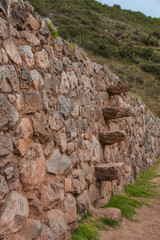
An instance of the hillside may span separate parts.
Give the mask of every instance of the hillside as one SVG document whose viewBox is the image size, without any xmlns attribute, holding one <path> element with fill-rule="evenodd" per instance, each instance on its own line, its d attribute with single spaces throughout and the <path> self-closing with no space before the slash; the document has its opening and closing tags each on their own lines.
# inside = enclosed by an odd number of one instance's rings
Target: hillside
<svg viewBox="0 0 160 240">
<path fill-rule="evenodd" d="M 118 4 L 111 7 L 104 5 L 93 0 L 48 0 L 44 2 L 41 0 L 30 0 L 35 7 L 42 15 L 50 17 L 53 21 L 58 30 L 59 35 L 66 39 L 70 42 L 75 43 L 84 48 L 92 59 L 102 64 L 106 63 L 120 78 L 124 82 L 130 82 L 133 86 L 133 93 L 142 98 L 145 103 L 156 115 L 160 117 L 160 46 L 160 19 L 148 17 L 139 12 L 134 12 L 126 10 L 122 10 Z"/>
</svg>

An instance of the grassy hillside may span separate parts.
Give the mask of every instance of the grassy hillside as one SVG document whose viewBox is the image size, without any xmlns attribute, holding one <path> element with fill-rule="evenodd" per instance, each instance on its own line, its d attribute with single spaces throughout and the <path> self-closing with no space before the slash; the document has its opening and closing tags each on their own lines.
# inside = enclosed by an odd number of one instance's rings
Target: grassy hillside
<svg viewBox="0 0 160 240">
<path fill-rule="evenodd" d="M 119 75 L 119 76 L 123 82 L 128 82 L 133 84 L 133 91 L 136 95 L 140 96 L 146 104 L 156 115 L 160 117 L 160 19 L 148 17 L 139 12 L 134 12 L 126 10 L 122 10 L 118 4 L 111 7 L 104 5 L 93 0 L 30 0 L 41 14 L 50 16 L 58 30 L 58 34 L 70 42 L 76 43 L 87 51 L 89 56 L 94 60 L 103 64 L 107 64 L 111 69 L 114 72 Z"/>
</svg>

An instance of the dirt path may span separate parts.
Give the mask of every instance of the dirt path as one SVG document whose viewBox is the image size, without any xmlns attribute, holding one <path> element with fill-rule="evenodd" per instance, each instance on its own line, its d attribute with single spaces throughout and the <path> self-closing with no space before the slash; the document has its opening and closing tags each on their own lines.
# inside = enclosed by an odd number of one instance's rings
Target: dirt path
<svg viewBox="0 0 160 240">
<path fill-rule="evenodd" d="M 160 199 L 156 199 L 152 204 L 152 207 L 144 206 L 138 209 L 136 209 L 136 213 L 135 218 L 140 221 L 138 222 L 132 222 L 125 219 L 123 219 L 123 220 L 120 227 L 115 230 L 112 229 L 107 232 L 101 231 L 101 240 L 160 240 Z"/>
</svg>

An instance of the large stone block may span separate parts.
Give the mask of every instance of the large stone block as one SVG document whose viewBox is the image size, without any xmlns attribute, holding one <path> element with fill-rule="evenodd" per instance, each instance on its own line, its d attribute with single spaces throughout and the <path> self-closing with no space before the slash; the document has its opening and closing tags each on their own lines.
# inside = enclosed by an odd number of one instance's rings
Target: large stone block
<svg viewBox="0 0 160 240">
<path fill-rule="evenodd" d="M 120 142 L 126 139 L 126 133 L 123 131 L 110 131 L 106 132 L 99 132 L 99 136 L 101 143 L 103 143 L 105 145 L 111 145 L 117 142 Z"/>
<path fill-rule="evenodd" d="M 28 150 L 24 158 L 19 161 L 19 165 L 20 179 L 21 182 L 26 191 L 29 191 L 33 189 L 38 189 L 38 188 L 43 181 L 45 174 L 46 165 L 45 161 L 45 157 L 44 157 L 42 148 L 40 144 L 32 143 L 32 145 Z"/>
<path fill-rule="evenodd" d="M 62 211 L 58 210 L 49 210 L 51 211 L 47 212 L 48 222 L 47 221 L 48 229 L 47 234 L 48 238 L 47 239 L 63 240 L 66 239 L 67 227 L 67 223 L 65 215 Z"/>
<path fill-rule="evenodd" d="M 22 93 L 25 107 L 25 113 L 34 113 L 34 112 L 43 110 L 43 105 L 41 96 L 38 93 L 34 92 L 30 92 L 26 93 L 23 93 L 23 95 Z"/>
<path fill-rule="evenodd" d="M 121 163 L 116 163 L 102 164 L 95 166 L 95 175 L 97 180 L 100 181 L 110 181 L 116 179 L 118 179 L 120 173 L 124 164 L 123 162 L 119 162 Z"/>
<path fill-rule="evenodd" d="M 8 38 L 3 42 L 4 44 L 4 48 L 5 46 L 6 51 L 13 62 L 17 64 L 17 65 L 21 65 L 22 64 L 22 60 L 20 54 L 16 45 L 13 39 L 12 38 Z"/>
<path fill-rule="evenodd" d="M 27 199 L 18 193 L 14 191 L 10 193 L 5 204 L 5 207 L 1 213 L 0 220 L 0 237 L 3 237 L 12 233 L 14 233 L 18 231 L 22 228 L 25 223 L 28 216 L 29 211 Z"/>
<path fill-rule="evenodd" d="M 10 65 L 2 65 L 4 66 L 0 66 L 0 90 L 4 92 L 7 92 L 18 91 L 19 85 L 19 80 L 15 69 L 14 66 Z"/>
</svg>

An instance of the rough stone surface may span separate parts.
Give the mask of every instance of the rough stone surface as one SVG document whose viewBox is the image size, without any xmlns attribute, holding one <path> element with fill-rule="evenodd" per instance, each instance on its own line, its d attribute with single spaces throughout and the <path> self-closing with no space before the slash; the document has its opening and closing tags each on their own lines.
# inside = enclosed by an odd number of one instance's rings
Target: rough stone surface
<svg viewBox="0 0 160 240">
<path fill-rule="evenodd" d="M 45 174 L 45 168 L 46 168 L 45 164 L 45 160 L 41 146 L 42 145 L 36 144 L 32 144 L 24 158 L 19 162 L 20 179 L 25 189 L 28 190 L 37 189 L 43 181 Z"/>
<path fill-rule="evenodd" d="M 95 175 L 97 180 L 100 181 L 110 181 L 116 179 L 118 179 L 119 173 L 121 171 L 124 164 L 125 163 L 113 163 L 97 165 L 95 168 Z"/>
<path fill-rule="evenodd" d="M 47 172 L 52 174 L 56 174 L 54 175 L 58 174 L 59 165 L 60 157 L 61 159 L 61 154 L 59 150 L 60 149 L 56 149 L 51 156 L 47 161 Z"/>
<path fill-rule="evenodd" d="M 82 49 L 76 46 L 75 53 L 67 41 L 61 38 L 53 39 L 45 21 L 52 22 L 48 19 L 43 19 L 34 10 L 30 2 L 19 0 L 2 0 L 0 4 L 1 15 L 0 20 L 0 238 L 7 240 L 13 239 L 20 240 L 70 240 L 74 229 L 86 210 L 102 206 L 108 203 L 111 196 L 123 191 L 124 186 L 135 180 L 143 170 L 151 166 L 160 154 L 160 120 L 147 109 L 141 100 L 136 98 L 129 92 L 130 86 L 121 84 L 119 78 L 109 70 L 108 66 L 103 66 L 90 60 Z M 118 212 L 107 216 L 109 210 L 103 210 L 104 217 L 120 216 Z"/>
<path fill-rule="evenodd" d="M 0 90 L 4 92 L 7 92 L 18 91 L 19 83 L 17 74 L 14 67 L 11 65 L 2 65 L 4 66 L 0 66 Z"/>
<path fill-rule="evenodd" d="M 14 233 L 20 230 L 23 226 L 28 216 L 29 211 L 27 199 L 18 193 L 14 191 L 10 193 L 7 199 L 5 207 L 1 214 L 0 223 L 0 236 L 2 237 L 9 234 Z"/>
<path fill-rule="evenodd" d="M 14 108 L 7 100 L 4 96 L 5 95 L 0 94 L 0 129 L 1 129 L 8 124 L 8 127 L 13 127 L 19 119 L 19 117 L 18 113 Z"/>
<path fill-rule="evenodd" d="M 26 31 L 22 31 L 24 32 L 21 32 L 21 35 L 29 42 L 31 46 L 36 46 L 40 45 L 40 41 L 35 35 L 30 33 Z M 33 22 L 32 25 L 33 27 Z"/>
<path fill-rule="evenodd" d="M 111 145 L 117 142 L 120 142 L 126 139 L 126 135 L 124 131 L 110 131 L 106 132 L 100 132 L 99 135 L 100 140 L 103 144 L 107 145 Z"/>
<path fill-rule="evenodd" d="M 26 93 L 23 93 L 23 97 L 25 108 L 24 112 L 25 111 L 27 113 L 35 113 L 37 111 L 41 111 L 43 108 L 42 99 L 38 93 L 34 92 L 30 92 Z"/>
<path fill-rule="evenodd" d="M 94 217 L 99 218 L 107 218 L 119 221 L 121 218 L 121 213 L 120 209 L 116 208 L 99 208 L 95 209 L 91 209 L 91 213 L 92 212 Z"/>
<path fill-rule="evenodd" d="M 47 235 L 48 235 L 48 239 L 57 239 L 61 240 L 65 239 L 67 231 L 67 223 L 65 215 L 62 211 L 58 210 L 50 210 L 47 214 L 48 220 L 47 224 L 49 228 L 49 231 Z"/>
<path fill-rule="evenodd" d="M 19 46 L 19 50 L 23 59 L 29 67 L 32 67 L 34 64 L 34 57 L 30 46 L 26 45 L 24 46 Z"/>
<path fill-rule="evenodd" d="M 13 39 L 11 38 L 9 38 L 4 41 L 4 45 L 5 49 L 12 61 L 18 65 L 21 65 L 22 64 L 22 60 L 21 59 L 20 54 L 16 45 Z"/>
</svg>

